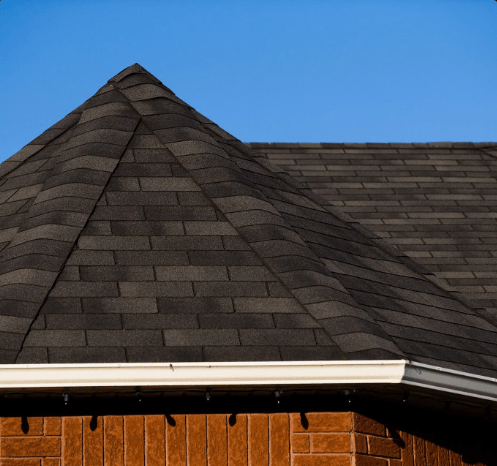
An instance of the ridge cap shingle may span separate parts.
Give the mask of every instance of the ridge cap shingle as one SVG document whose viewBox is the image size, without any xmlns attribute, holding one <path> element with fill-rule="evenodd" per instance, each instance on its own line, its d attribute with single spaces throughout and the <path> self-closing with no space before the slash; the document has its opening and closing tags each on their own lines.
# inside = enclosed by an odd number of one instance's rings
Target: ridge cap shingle
<svg viewBox="0 0 497 466">
<path fill-rule="evenodd" d="M 203 262 L 217 268 L 211 261 L 222 255 L 219 248 L 209 255 L 197 247 L 174 250 L 167 248 L 174 237 L 171 233 L 118 235 L 113 228 L 144 226 L 147 221 L 147 228 L 163 227 L 157 219 L 183 212 L 168 228 L 183 228 L 182 236 L 192 239 L 195 235 L 191 229 L 206 227 L 208 221 L 219 228 L 221 223 L 229 223 L 287 288 L 257 286 L 245 278 L 244 293 L 258 291 L 268 297 L 288 298 L 288 292 L 326 329 L 327 335 L 303 326 L 291 327 L 283 332 L 271 332 L 254 327 L 208 331 L 199 327 L 182 329 L 167 327 L 161 333 L 151 329 L 133 334 L 121 327 L 118 337 L 101 328 L 86 331 L 86 326 L 56 334 L 70 346 L 73 334 L 72 354 L 76 354 L 78 345 L 90 345 L 98 341 L 107 342 L 120 337 L 119 358 L 133 358 L 124 349 L 139 337 L 139 343 L 152 342 L 156 347 L 167 348 L 161 354 L 180 354 L 192 358 L 226 357 L 237 358 L 246 350 L 260 358 L 295 358 L 298 353 L 287 351 L 294 338 L 304 348 L 340 348 L 341 353 L 353 358 L 415 358 L 430 354 L 437 357 L 448 349 L 439 345 L 434 349 L 420 342 L 416 348 L 405 335 L 385 331 L 398 325 L 371 309 L 386 307 L 407 314 L 412 311 L 401 302 L 416 303 L 455 319 L 469 311 L 446 291 L 442 291 L 425 278 L 410 287 L 408 268 L 396 255 L 390 255 L 346 221 L 339 211 L 331 212 L 313 193 L 271 166 L 265 159 L 246 152 L 242 145 L 196 113 L 140 65 L 134 64 L 109 80 L 108 88 L 103 89 L 81 107 L 87 117 L 74 130 L 67 146 L 74 156 L 63 161 L 76 171 L 90 167 L 117 174 L 115 181 L 128 188 L 108 192 L 126 193 L 127 199 L 137 199 L 138 204 L 125 206 L 119 211 L 109 202 L 117 196 L 105 197 L 96 207 L 97 216 L 91 227 L 97 232 L 80 245 L 102 245 L 98 259 L 109 260 L 116 275 L 123 268 L 119 259 L 132 256 L 111 248 L 117 245 L 135 250 L 133 267 L 139 267 L 136 257 L 146 257 L 152 243 L 173 252 L 160 253 L 161 261 L 168 257 L 190 266 L 194 257 L 204 257 Z M 196 299 L 201 289 L 225 293 L 227 289 L 209 283 L 213 278 L 185 281 L 172 280 L 160 282 L 155 275 L 143 285 L 128 278 L 112 282 L 93 280 L 109 299 L 121 299 L 120 304 L 133 295 L 142 300 L 143 289 L 150 290 L 156 306 L 161 296 L 153 293 L 179 293 L 177 299 Z M 111 130 L 98 132 L 91 122 L 105 124 L 107 116 L 121 118 L 125 107 L 130 109 L 130 116 L 151 129 L 153 139 L 135 125 L 124 145 L 117 140 L 120 136 Z M 64 269 L 67 285 L 80 302 L 91 298 L 81 292 L 78 283 L 89 283 L 81 274 L 97 273 L 83 264 L 81 270 Z M 497 347 L 483 343 L 471 357 L 476 371 L 496 371 L 483 355 L 497 356 Z M 228 242 L 229 236 L 218 235 L 227 257 L 243 257 L 242 243 Z M 108 147 L 109 163 L 88 152 L 98 135 Z M 463 342 L 455 337 L 449 341 L 461 364 L 469 363 Z M 105 212 L 137 217 L 134 225 L 117 225 Z M 226 339 L 226 355 L 209 347 L 214 334 Z M 182 204 L 197 191 L 217 206 L 218 210 L 198 201 Z M 277 353 L 265 346 L 271 334 L 280 337 Z M 228 294 L 226 298 L 236 303 L 232 315 L 243 316 L 245 312 L 237 307 L 236 296 Z M 154 273 L 167 274 L 171 271 L 154 263 Z M 160 205 L 145 204 L 153 201 L 152 192 L 160 193 Z M 215 306 L 234 306 L 225 301 L 217 295 Z M 384 270 L 372 280 L 368 279 L 376 266 Z M 358 276 L 350 276 L 345 265 L 354 265 Z M 285 320 L 276 312 L 272 326 Z M 122 102 L 122 107 L 104 107 L 109 102 Z M 195 325 L 181 313 L 183 325 Z M 194 213 L 207 215 L 199 220 L 191 220 Z M 90 325 L 87 314 L 78 325 Z M 398 286 L 396 276 L 403 273 L 402 286 Z M 114 153 L 113 146 L 124 147 L 120 154 Z M 180 305 L 165 298 L 167 307 Z M 330 352 L 327 358 L 339 358 L 338 352 Z M 133 273 L 149 273 L 144 269 L 134 268 Z M 222 267 L 211 272 L 225 276 Z M 23 237 L 14 233 L 13 245 Z M 189 181 L 190 177 L 200 187 L 200 191 Z M 393 265 L 389 271 L 380 263 Z M 35 332 L 52 332 L 49 327 Z M 132 170 L 142 170 L 146 175 L 140 175 Z M 97 205 L 94 192 L 91 205 Z M 252 317 L 254 324 L 263 320 Z M 109 174 L 102 191 L 111 179 Z M 152 303 L 147 301 L 148 309 L 153 309 Z M 288 232 L 293 232 L 293 240 L 289 239 Z M 141 319 L 141 308 L 135 314 Z M 118 124 L 128 125 L 123 118 Z M 113 319 L 104 319 L 111 326 Z M 60 169 L 54 176 L 66 172 Z"/>
</svg>

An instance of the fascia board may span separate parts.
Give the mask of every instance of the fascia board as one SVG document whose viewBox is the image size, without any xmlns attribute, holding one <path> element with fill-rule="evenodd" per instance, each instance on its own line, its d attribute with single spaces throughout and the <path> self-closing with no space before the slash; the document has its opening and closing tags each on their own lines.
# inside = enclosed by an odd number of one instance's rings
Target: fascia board
<svg viewBox="0 0 497 466">
<path fill-rule="evenodd" d="M 19 389 L 35 389 L 119 387 L 144 387 L 149 386 L 170 388 L 177 387 L 232 387 L 295 386 L 308 387 L 342 385 L 382 385 L 387 384 L 413 386 L 425 389 L 457 394 L 474 398 L 497 401 L 497 379 L 403 360 L 392 360 L 388 361 L 313 361 L 257 362 L 191 363 L 120 363 L 98 364 L 30 364 L 0 365 L 0 389 L 8 390 Z"/>
</svg>

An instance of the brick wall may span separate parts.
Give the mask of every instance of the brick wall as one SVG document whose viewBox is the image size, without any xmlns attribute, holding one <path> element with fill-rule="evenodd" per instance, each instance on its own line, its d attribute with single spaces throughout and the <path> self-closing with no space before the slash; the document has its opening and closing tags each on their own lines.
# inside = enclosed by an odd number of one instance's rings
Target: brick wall
<svg viewBox="0 0 497 466">
<path fill-rule="evenodd" d="M 57 417 L 43 417 L 25 418 L 16 417 L 12 418 L 0 418 L 0 458 L 1 466 L 60 466 L 61 448 L 62 441 L 61 430 L 61 419 Z"/>
<path fill-rule="evenodd" d="M 291 438 L 292 466 L 349 466 L 351 462 L 352 446 L 351 442 L 352 420 L 352 413 L 323 413 L 291 414 Z"/>
<path fill-rule="evenodd" d="M 0 418 L 0 466 L 146 466 L 320 466 L 492 466 L 497 464 L 493 435 L 489 435 L 487 444 L 476 434 L 474 426 L 468 426 L 465 431 L 462 423 L 456 430 L 431 429 L 430 435 L 415 434 L 416 429 L 400 429 L 363 415 L 347 412 L 330 413 L 216 414 L 160 415 L 42 417 L 23 418 L 19 417 Z"/>
<path fill-rule="evenodd" d="M 355 466 L 490 466 L 497 465 L 497 449 L 493 447 L 494 441 L 484 421 L 454 421 L 446 420 L 442 422 L 438 419 L 427 416 L 420 421 L 403 423 L 410 429 L 395 429 L 395 423 L 388 423 L 391 427 L 386 427 L 385 423 L 376 421 L 368 417 L 353 413 L 352 417 L 353 421 L 353 434 L 352 439 L 355 462 Z"/>
<path fill-rule="evenodd" d="M 119 466 L 146 466 L 207 465 L 232 466 L 251 465 L 288 466 L 290 459 L 289 431 L 290 419 L 288 414 L 265 414 L 233 415 L 180 415 L 166 416 L 162 415 L 47 418 L 1 418 L 0 423 L 0 466 Z"/>
</svg>

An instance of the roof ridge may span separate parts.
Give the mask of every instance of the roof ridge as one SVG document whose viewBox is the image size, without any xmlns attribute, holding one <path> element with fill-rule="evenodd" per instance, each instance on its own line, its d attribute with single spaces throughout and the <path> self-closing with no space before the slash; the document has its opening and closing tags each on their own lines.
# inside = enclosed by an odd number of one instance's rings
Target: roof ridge
<svg viewBox="0 0 497 466">
<path fill-rule="evenodd" d="M 80 154 L 80 144 L 84 145 L 88 132 L 84 131 L 80 134 L 72 133 L 57 155 L 58 159 L 26 214 L 16 234 L 9 244 L 2 251 L 2 257 L 11 252 L 11 262 L 22 258 L 18 265 L 12 264 L 2 273 L 5 263 L 0 264 L 0 275 L 9 274 L 10 281 L 2 290 L 9 289 L 7 296 L 15 296 L 18 301 L 27 303 L 25 314 L 31 321 L 27 327 L 24 317 L 22 328 L 18 333 L 24 334 L 17 346 L 16 360 L 29 331 L 50 291 L 55 284 L 65 262 L 76 245 L 79 236 L 97 203 L 112 172 L 117 166 L 116 155 L 120 157 L 124 154 L 125 148 L 133 133 L 118 135 L 111 134 L 113 130 L 108 129 L 96 135 L 92 142 L 102 141 L 105 145 L 110 138 L 118 150 L 109 156 Z M 67 219 L 59 214 L 65 210 L 59 203 L 78 194 L 84 191 L 86 204 L 79 202 L 79 219 Z M 44 243 L 31 243 L 30 252 L 26 255 L 21 248 L 27 241 L 39 241 L 39 239 L 52 242 L 51 250 L 47 250 Z M 92 112 L 90 99 L 73 129 L 88 122 L 82 122 L 82 116 L 87 112 Z M 91 168 L 86 178 L 86 184 L 79 181 L 77 170 Z M 25 286 L 40 288 L 33 297 L 25 296 Z M 99 132 L 90 128 L 89 132 Z M 40 256 L 46 258 L 40 262 Z M 119 147 L 124 147 L 119 154 Z M 137 117 L 135 127 L 139 121 Z"/>
<path fill-rule="evenodd" d="M 221 213 L 235 230 L 245 243 L 257 256 L 268 270 L 278 281 L 292 296 L 300 306 L 319 326 L 322 330 L 328 334 L 327 330 L 322 325 L 312 314 L 309 310 L 287 286 L 285 282 L 277 275 L 267 263 L 267 262 L 253 246 L 246 239 L 239 231 L 237 227 L 233 223 L 228 216 L 227 217 L 220 206 L 214 202 L 209 194 L 205 190 L 201 183 L 198 182 L 189 172 L 182 162 L 178 158 L 156 134 L 151 128 L 147 126 L 146 122 L 142 121 L 142 123 L 157 140 L 163 145 L 164 149 L 168 151 L 183 168 L 189 173 L 191 177 L 207 197 L 217 211 Z M 345 358 L 346 354 L 337 344 L 337 347 Z M 328 336 L 333 340 L 332 335 Z M 132 106 L 132 102 L 128 100 Z M 127 76 L 133 73 L 130 72 Z M 116 86 L 116 89 L 120 90 Z M 202 122 L 200 123 L 204 126 Z"/>
<path fill-rule="evenodd" d="M 15 195 L 26 208 L 25 195 L 37 196 L 20 228 L 0 231 L 5 237 L 14 236 L 6 252 L 19 262 L 8 264 L 21 277 L 4 274 L 0 289 L 0 299 L 27 299 L 31 304 L 23 319 L 17 309 L 0 322 L 0 328 L 10 333 L 16 323 L 15 338 L 27 337 L 26 326 L 33 328 L 16 362 L 62 362 L 106 360 L 209 360 L 302 358 L 327 359 L 407 359 L 442 362 L 446 366 L 466 366 L 481 374 L 495 373 L 495 327 L 433 283 L 414 261 L 406 265 L 396 251 L 379 242 L 378 237 L 239 142 L 183 102 L 137 63 L 119 73 L 83 105 L 77 124 L 60 143 L 67 140 L 63 148 L 54 145 L 48 152 L 60 158 L 27 166 L 25 175 L 2 185 L 4 193 L 28 179 L 38 183 L 35 189 Z M 42 311 L 40 302 L 47 298 L 46 288 L 57 283 Z M 13 354 L 6 351 L 1 356 L 9 363 Z M 0 264 L 0 271 L 7 272 L 7 264 Z M 63 343 L 68 352 L 55 349 Z M 18 205 L 3 206 L 9 212 Z M 33 324 L 36 312 L 42 317 Z M 8 315 L 8 304 L 1 309 Z M 73 312 L 83 313 L 76 320 Z"/>
<path fill-rule="evenodd" d="M 215 155 L 218 157 L 224 158 L 227 164 L 234 164 L 235 170 L 228 169 L 226 165 L 220 168 L 220 170 L 224 169 L 229 171 L 227 179 L 235 179 L 240 182 L 239 176 L 241 175 L 245 181 L 243 184 L 250 190 L 253 190 L 253 188 L 248 188 L 252 184 L 246 176 L 247 175 L 242 174 L 239 167 L 236 162 L 231 159 L 224 149 L 219 146 L 218 142 L 211 138 L 209 134 L 209 129 L 206 129 L 202 121 L 200 123 L 206 132 L 205 136 L 202 137 L 191 134 L 188 137 L 195 141 L 195 137 L 201 137 L 195 143 L 202 144 L 209 144 L 213 147 L 217 146 L 224 155 L 219 154 L 219 152 Z M 343 288 L 343 292 L 354 302 L 358 313 L 360 308 L 364 314 L 362 327 L 363 325 L 364 329 L 369 325 L 374 327 L 373 335 L 377 335 L 376 334 L 386 342 L 390 343 L 389 350 L 385 349 L 388 348 L 385 346 L 384 350 L 388 352 L 395 346 L 395 351 L 392 352 L 404 356 L 401 350 L 397 347 L 393 341 L 387 334 L 369 315 L 365 310 L 355 302 L 349 292 L 340 284 L 340 288 Z M 180 158 L 187 160 L 189 158 L 188 151 L 189 150 L 183 151 L 181 147 L 182 142 L 164 142 L 162 138 L 161 139 L 161 134 L 157 134 L 157 130 L 152 129 L 152 131 L 164 145 L 168 150 L 172 152 L 175 157 L 187 170 L 191 172 L 192 167 L 188 170 L 189 167 L 185 166 Z M 305 242 L 302 242 L 305 247 L 314 258 L 314 262 L 321 264 L 323 273 L 331 279 L 333 279 L 327 267 L 318 256 L 316 256 Z M 222 206 L 212 197 L 212 193 L 207 193 L 209 197 L 218 207 L 225 216 L 230 220 L 230 216 L 233 217 L 226 209 L 223 210 Z M 280 277 L 278 272 L 275 271 L 273 266 L 268 262 L 267 257 L 261 256 L 260 251 L 259 252 L 259 256 L 263 259 L 263 263 L 265 263 L 274 274 L 281 280 L 284 282 L 286 281 Z M 235 228 L 256 252 L 258 252 L 251 243 L 246 237 L 240 229 L 240 225 L 236 225 L 231 219 L 230 222 Z M 315 315 L 311 309 L 295 294 L 295 291 L 291 291 L 291 293 L 304 307 L 311 315 Z M 186 104 L 182 101 L 180 99 L 174 98 L 174 102 L 182 102 L 180 103 L 188 108 L 192 108 Z M 204 179 L 204 183 L 200 182 L 193 174 L 191 174 L 198 184 L 203 188 L 203 186 L 201 186 L 207 182 Z M 286 224 L 286 222 L 279 212 L 275 211 L 280 219 Z M 274 209 L 271 202 L 267 199 L 264 201 L 261 198 L 261 202 L 266 202 Z M 130 100 L 131 105 L 140 113 L 140 111 L 134 104 L 132 100 Z M 142 116 L 145 126 L 147 117 L 142 114 Z M 237 196 L 240 194 L 233 191 L 231 195 Z M 332 333 L 330 335 L 333 341 L 336 342 L 336 340 Z M 131 70 L 126 76 L 127 78 L 133 74 Z M 261 219 L 260 218 L 261 224 L 265 224 L 266 220 Z M 153 91 L 147 89 L 147 93 L 148 92 L 153 95 Z M 229 173 L 234 173 L 236 172 L 238 173 L 237 177 Z M 303 260 L 307 259 L 302 256 L 298 256 Z M 128 93 L 129 95 L 134 96 L 129 90 Z M 349 335 L 349 344 L 352 339 Z M 257 210 L 249 210 L 252 212 L 257 212 Z M 392 353 L 391 351 L 388 356 L 391 357 Z M 194 171 L 199 172 L 202 170 L 200 169 Z M 258 196 L 254 196 L 255 199 L 259 198 Z M 353 319 L 359 318 L 356 315 Z M 127 98 L 126 92 L 123 93 Z M 111 84 L 117 87 L 115 83 Z M 162 96 L 166 98 L 171 98 L 166 96 Z M 170 147 L 175 145 L 179 147 Z M 259 196 L 262 194 L 258 191 Z M 202 177 L 201 173 L 199 177 Z M 337 280 L 337 286 L 339 283 Z M 325 286 L 322 283 L 321 286 Z M 126 88 L 127 90 L 131 88 Z M 289 226 L 288 228 L 292 230 Z M 145 86 L 148 84 L 144 84 Z M 252 158 L 253 156 L 249 157 Z M 208 170 L 209 168 L 205 169 Z"/>
<path fill-rule="evenodd" d="M 6 176 L 19 167 L 32 157 L 37 154 L 49 145 L 56 139 L 62 136 L 73 127 L 77 124 L 81 116 L 80 106 L 68 114 L 22 148 L 16 153 L 2 162 L 0 165 L 0 181 Z"/>
<path fill-rule="evenodd" d="M 117 83 L 121 81 L 127 77 L 134 74 L 142 74 L 146 76 L 157 84 L 164 88 L 169 92 L 175 95 L 173 91 L 167 87 L 151 73 L 139 64 L 136 63 L 126 68 L 108 80 L 108 84 Z"/>
</svg>

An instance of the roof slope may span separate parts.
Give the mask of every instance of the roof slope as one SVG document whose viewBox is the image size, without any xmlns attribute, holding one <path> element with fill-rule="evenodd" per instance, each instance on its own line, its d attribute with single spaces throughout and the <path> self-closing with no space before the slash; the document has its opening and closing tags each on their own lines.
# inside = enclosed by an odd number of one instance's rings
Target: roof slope
<svg viewBox="0 0 497 466">
<path fill-rule="evenodd" d="M 497 329 L 492 316 L 427 278 L 422 267 L 396 250 L 188 106 L 139 65 L 133 65 L 114 77 L 88 101 L 1 166 L 4 173 L 0 182 L 1 206 L 0 301 L 1 363 L 56 363 L 83 362 L 395 359 L 404 358 L 494 376 L 497 368 Z"/>
<path fill-rule="evenodd" d="M 365 144 L 315 144 L 251 143 L 250 147 L 264 154 L 274 163 L 361 223 L 445 280 L 453 287 L 497 316 L 497 143 Z"/>
</svg>

